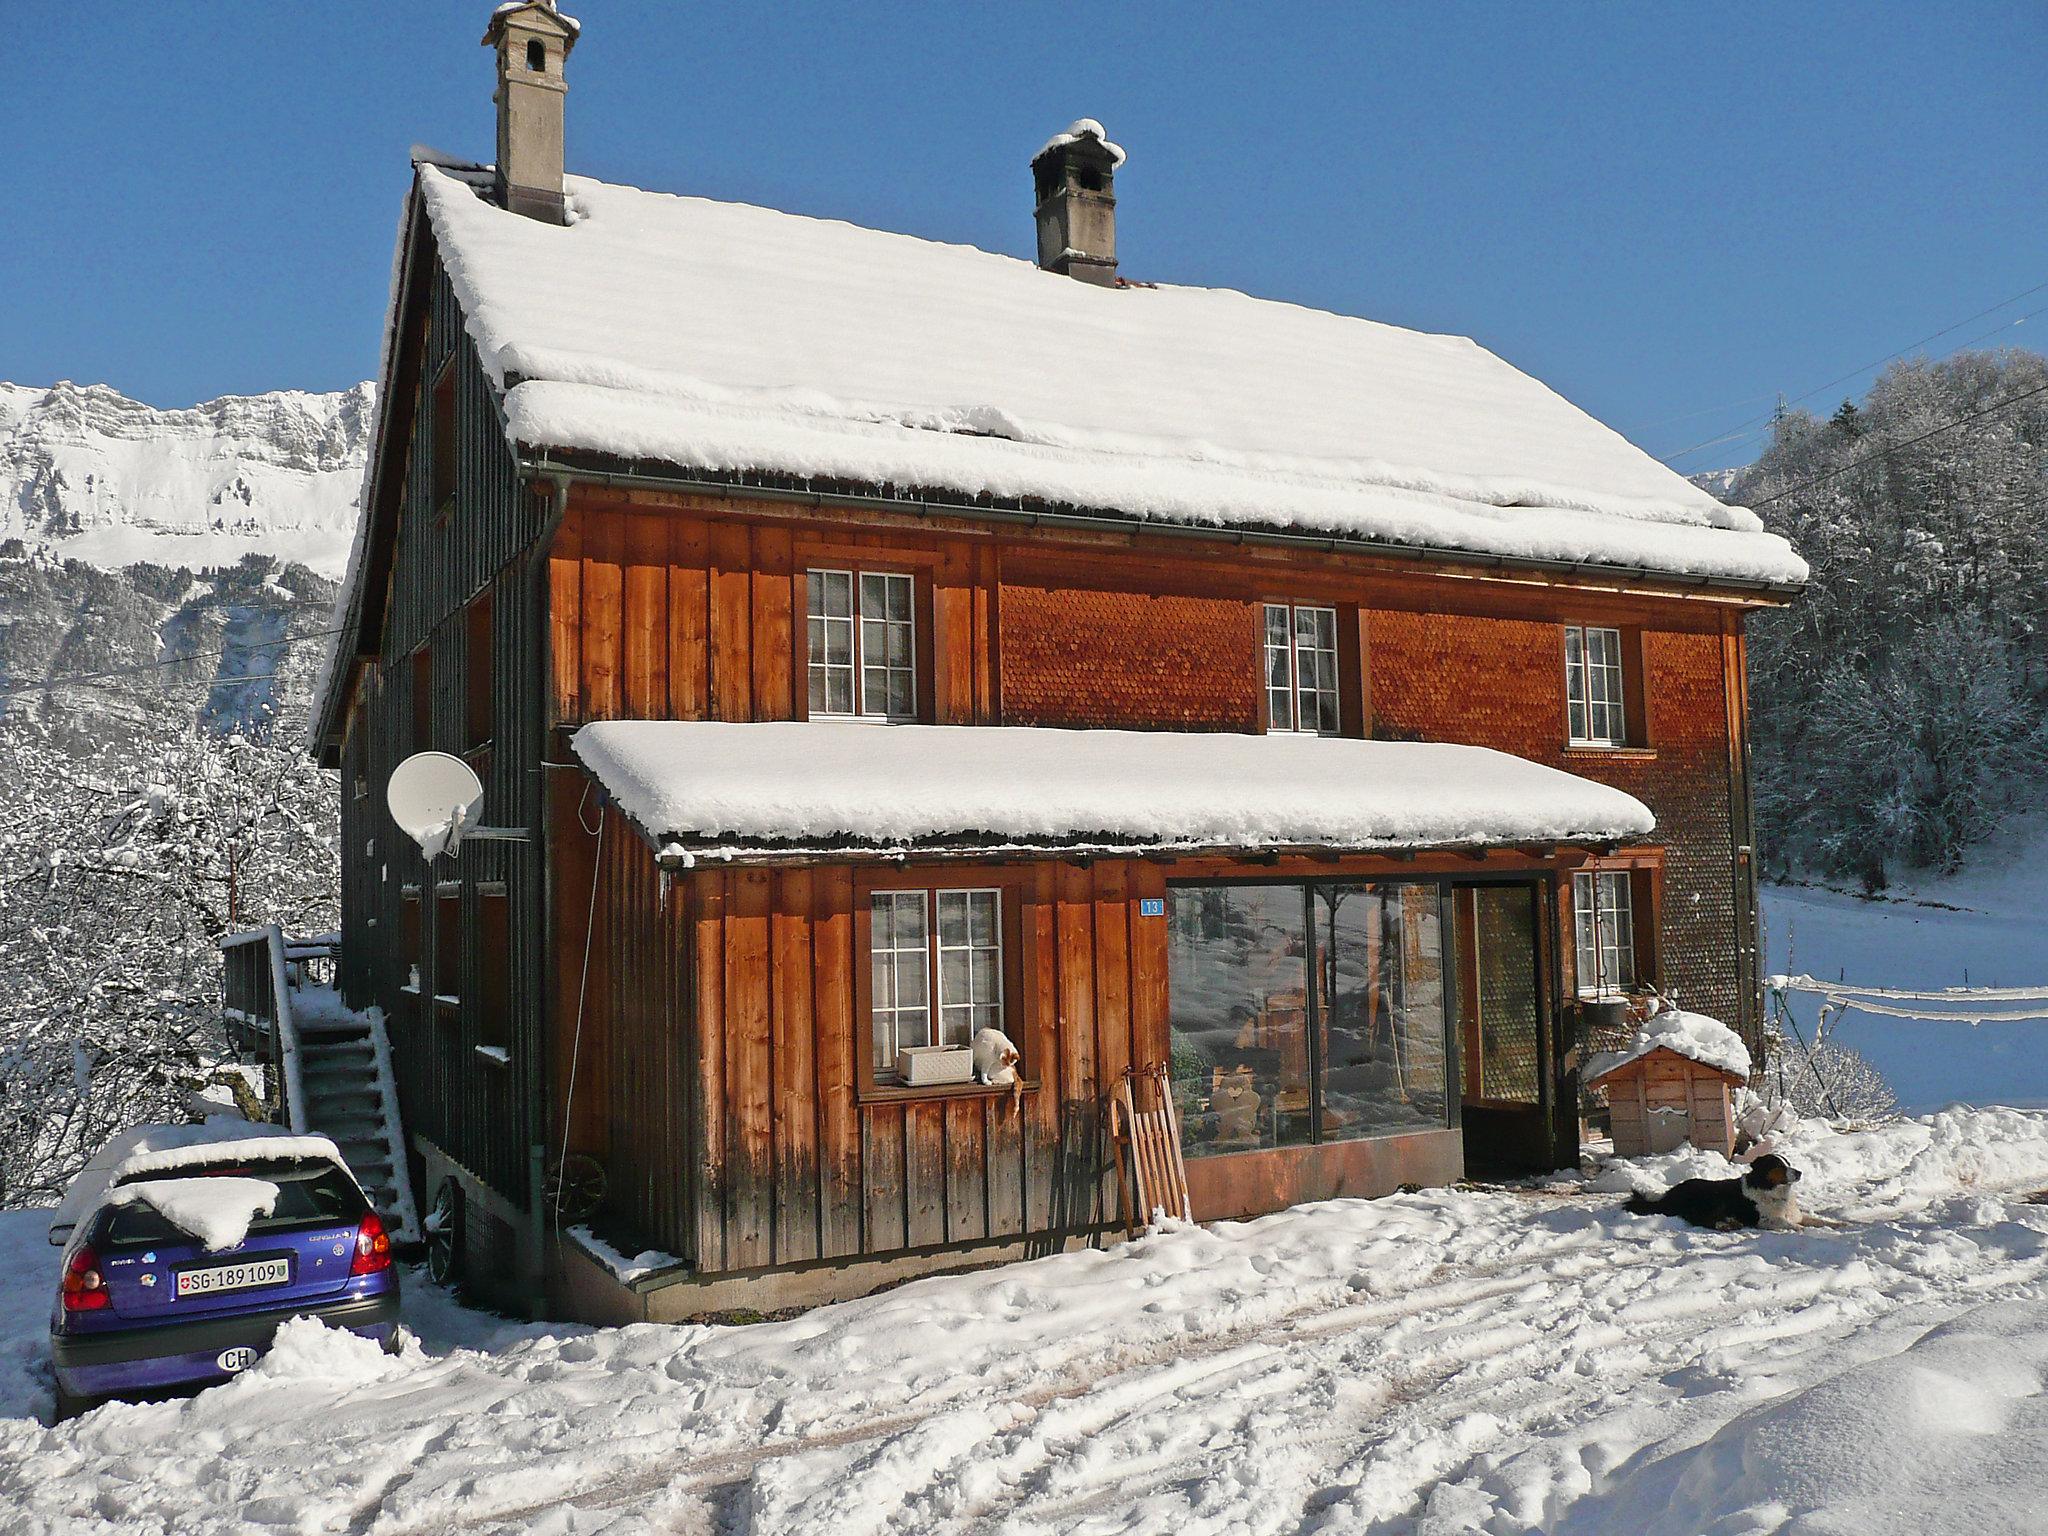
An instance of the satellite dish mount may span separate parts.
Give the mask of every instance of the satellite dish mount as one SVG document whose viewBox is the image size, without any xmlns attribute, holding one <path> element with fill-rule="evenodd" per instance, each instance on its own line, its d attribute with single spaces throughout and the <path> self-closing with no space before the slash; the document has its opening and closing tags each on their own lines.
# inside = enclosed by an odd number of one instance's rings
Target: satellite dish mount
<svg viewBox="0 0 2048 1536">
<path fill-rule="evenodd" d="M 485 826 L 479 823 L 485 789 L 469 764 L 451 754 L 433 751 L 412 754 L 394 769 L 387 784 L 387 804 L 394 823 L 417 843 L 429 862 L 445 852 L 453 854 L 465 840 L 527 841 L 527 829 Z"/>
</svg>

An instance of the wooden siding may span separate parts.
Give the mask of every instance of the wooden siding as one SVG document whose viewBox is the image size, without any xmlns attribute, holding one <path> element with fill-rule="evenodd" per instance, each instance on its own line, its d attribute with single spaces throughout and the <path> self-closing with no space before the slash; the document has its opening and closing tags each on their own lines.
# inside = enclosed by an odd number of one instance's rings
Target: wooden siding
<svg viewBox="0 0 2048 1536">
<path fill-rule="evenodd" d="M 384 632 L 360 680 L 344 738 L 342 822 L 343 992 L 353 1007 L 381 1006 L 389 1019 L 401 1107 L 408 1136 L 426 1138 L 522 1206 L 529 1186 L 529 1078 L 543 1034 L 542 857 L 538 844 L 474 843 L 429 867 L 385 811 L 384 785 L 393 767 L 413 752 L 430 748 L 466 755 L 485 782 L 487 821 L 530 828 L 539 824 L 540 700 L 546 654 L 524 556 L 546 517 L 543 499 L 520 482 L 497 407 L 444 274 L 435 274 L 423 333 L 408 343 L 425 348 L 422 396 L 446 378 L 455 393 L 450 441 L 435 442 L 435 411 L 416 409 Z M 490 735 L 474 739 L 469 651 L 487 640 Z M 508 901 L 506 953 L 492 954 L 470 939 L 482 931 L 479 900 Z M 486 1026 L 480 1013 L 486 969 L 500 969 L 509 1017 Z M 440 509 L 430 505 L 437 461 L 451 454 L 456 461 L 454 500 Z M 466 616 L 480 593 L 489 599 L 489 630 L 473 629 Z M 505 1041 L 509 1064 L 478 1055 L 477 1044 Z M 406 990 L 409 965 L 422 969 L 418 993 Z M 455 886 L 452 903 L 435 899 L 441 882 Z M 450 920 L 460 929 L 452 945 L 441 930 Z"/>
<path fill-rule="evenodd" d="M 693 1260 L 704 1274 L 1094 1230 L 1117 1219 L 1114 1172 L 1107 1154 L 1105 1097 L 1128 1063 L 1166 1057 L 1165 921 L 1135 916 L 1140 898 L 1165 894 L 1164 868 L 1148 861 L 1041 862 L 973 873 L 975 885 L 999 884 L 1005 895 L 1006 1026 L 1023 1050 L 1027 1093 L 916 1094 L 874 1086 L 867 1056 L 865 909 L 874 889 L 963 883 L 962 871 L 836 867 L 700 871 L 674 876 L 664 897 L 651 853 L 611 812 L 595 889 L 597 918 L 570 1117 L 572 1148 L 605 1158 L 614 1176 L 610 1213 L 638 1239 Z M 584 886 L 569 898 L 572 865 L 564 860 L 563 930 L 581 929 Z M 559 836 L 582 844 L 585 880 L 595 837 L 557 820 Z"/>
</svg>

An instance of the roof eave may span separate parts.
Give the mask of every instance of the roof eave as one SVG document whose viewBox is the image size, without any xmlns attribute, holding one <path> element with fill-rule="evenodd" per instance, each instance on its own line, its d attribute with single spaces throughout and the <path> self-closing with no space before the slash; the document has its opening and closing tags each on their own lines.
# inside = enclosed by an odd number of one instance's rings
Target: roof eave
<svg viewBox="0 0 2048 1536">
<path fill-rule="evenodd" d="M 520 443 L 515 456 L 524 473 L 562 476 L 602 486 L 662 490 L 745 499 L 808 503 L 821 509 L 887 511 L 919 517 L 938 515 L 1024 525 L 1138 533 L 1239 545 L 1251 544 L 1359 554 L 1597 581 L 1736 595 L 1760 605 L 1778 605 L 1797 599 L 1807 584 L 1678 572 L 1593 561 L 1558 560 L 1275 528 L 1225 527 L 1135 516 L 1113 509 L 1030 502 L 1020 498 L 967 498 L 941 491 L 905 490 L 837 483 L 828 486 L 800 477 L 748 475 L 639 460 L 624 460 Z"/>
</svg>

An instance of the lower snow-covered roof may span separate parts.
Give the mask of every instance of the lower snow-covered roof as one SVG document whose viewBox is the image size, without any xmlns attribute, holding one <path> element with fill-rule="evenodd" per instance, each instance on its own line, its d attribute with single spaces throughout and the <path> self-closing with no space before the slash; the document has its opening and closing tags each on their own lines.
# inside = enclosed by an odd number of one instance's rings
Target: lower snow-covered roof
<svg viewBox="0 0 2048 1536">
<path fill-rule="evenodd" d="M 1481 747 L 1297 736 L 813 722 L 606 721 L 586 725 L 573 737 L 573 750 L 622 810 L 651 838 L 695 852 L 835 848 L 1157 847 L 1190 850 L 1316 848 L 1401 850 L 1624 840 L 1651 832 L 1655 819 L 1642 803 L 1622 791 Z"/>
<path fill-rule="evenodd" d="M 1748 1079 L 1752 1062 L 1747 1048 L 1734 1030 L 1711 1016 L 1668 1008 L 1644 1023 L 1624 1050 L 1596 1054 L 1587 1062 L 1584 1077 L 1589 1086 L 1659 1051 L 1665 1050 L 1740 1079 Z"/>
<path fill-rule="evenodd" d="M 1475 343 L 1215 288 L 1080 284 L 1017 258 L 832 221 L 570 177 L 565 184 L 574 219 L 564 228 L 510 213 L 478 195 L 488 178 L 421 165 L 420 186 L 436 243 L 488 375 L 503 389 L 507 435 L 527 452 L 560 450 L 718 474 L 853 483 L 924 494 L 1039 502 L 1194 525 L 1303 532 L 1433 549 L 1786 586 L 1805 580 L 1805 563 L 1749 511 L 1725 506 L 1550 389 Z"/>
</svg>

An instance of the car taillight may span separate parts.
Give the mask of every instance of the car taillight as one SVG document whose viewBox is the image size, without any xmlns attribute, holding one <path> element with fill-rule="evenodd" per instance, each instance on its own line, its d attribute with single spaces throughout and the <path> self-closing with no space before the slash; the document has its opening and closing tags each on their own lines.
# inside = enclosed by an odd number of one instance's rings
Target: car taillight
<svg viewBox="0 0 2048 1536">
<path fill-rule="evenodd" d="M 62 1304 L 65 1311 L 88 1311 L 106 1308 L 111 1303 L 104 1279 L 99 1269 L 97 1256 L 90 1247 L 79 1249 L 67 1263 L 61 1284 Z"/>
<path fill-rule="evenodd" d="M 360 1223 L 356 1239 L 355 1252 L 350 1268 L 351 1275 L 368 1275 L 389 1269 L 392 1263 L 390 1239 L 379 1216 L 372 1212 L 365 1215 Z"/>
</svg>

